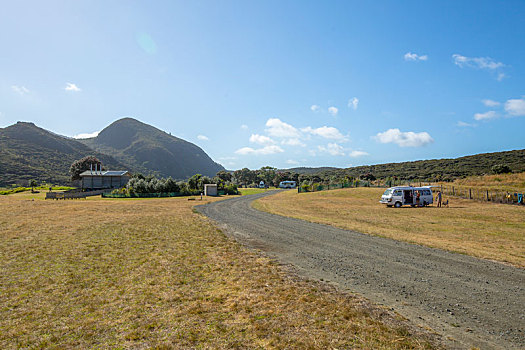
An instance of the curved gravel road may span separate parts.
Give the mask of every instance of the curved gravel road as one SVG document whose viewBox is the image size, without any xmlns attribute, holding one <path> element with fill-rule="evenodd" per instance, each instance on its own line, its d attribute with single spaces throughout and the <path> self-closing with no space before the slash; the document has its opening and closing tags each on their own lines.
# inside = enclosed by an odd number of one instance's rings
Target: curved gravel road
<svg viewBox="0 0 525 350">
<path fill-rule="evenodd" d="M 291 264 L 304 276 L 331 282 L 342 288 L 361 294 L 376 302 L 392 308 L 417 324 L 429 327 L 443 336 L 444 344 L 454 348 L 525 348 L 525 270 L 467 256 L 327 226 L 275 215 L 256 210 L 251 207 L 251 202 L 273 192 L 240 197 L 195 207 L 197 210 L 217 222 L 238 240 L 249 246 L 259 249 L 287 264 Z"/>
</svg>

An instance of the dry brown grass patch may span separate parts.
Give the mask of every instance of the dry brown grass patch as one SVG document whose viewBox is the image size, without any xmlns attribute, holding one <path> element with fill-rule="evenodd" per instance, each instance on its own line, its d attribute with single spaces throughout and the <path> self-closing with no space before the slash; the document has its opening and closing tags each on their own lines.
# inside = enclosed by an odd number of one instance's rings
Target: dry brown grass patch
<svg viewBox="0 0 525 350">
<path fill-rule="evenodd" d="M 411 329 L 394 317 L 356 297 L 337 293 L 328 288 L 292 278 L 270 260 L 248 251 L 228 238 L 201 216 L 192 212 L 193 201 L 184 198 L 133 200 L 94 199 L 74 201 L 46 201 L 14 196 L 0 200 L 0 344 L 1 348 L 315 348 L 431 348 L 426 338 L 414 335 Z"/>
</svg>

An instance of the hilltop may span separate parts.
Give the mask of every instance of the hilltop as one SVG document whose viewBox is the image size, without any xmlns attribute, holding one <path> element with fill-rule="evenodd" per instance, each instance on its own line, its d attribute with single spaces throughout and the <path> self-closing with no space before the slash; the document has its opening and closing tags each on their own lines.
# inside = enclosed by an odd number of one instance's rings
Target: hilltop
<svg viewBox="0 0 525 350">
<path fill-rule="evenodd" d="M 60 183 L 69 183 L 69 168 L 74 161 L 88 155 L 93 155 L 100 159 L 106 167 L 117 168 L 124 168 L 125 166 L 112 157 L 93 150 L 77 140 L 58 135 L 41 128 L 32 123 L 26 122 L 19 122 L 5 128 L 0 128 L 0 185 L 15 183 L 22 184 L 33 178 L 39 182 Z"/>
<path fill-rule="evenodd" d="M 123 118 L 114 122 L 100 132 L 97 137 L 80 140 L 85 145 L 101 153 L 110 154 L 119 161 L 129 166 L 132 170 L 147 174 L 154 174 L 161 177 L 172 177 L 178 179 L 186 179 L 197 173 L 212 177 L 219 171 L 225 168 L 215 162 L 199 147 L 194 144 L 171 135 L 161 130 L 132 118 Z"/>
</svg>

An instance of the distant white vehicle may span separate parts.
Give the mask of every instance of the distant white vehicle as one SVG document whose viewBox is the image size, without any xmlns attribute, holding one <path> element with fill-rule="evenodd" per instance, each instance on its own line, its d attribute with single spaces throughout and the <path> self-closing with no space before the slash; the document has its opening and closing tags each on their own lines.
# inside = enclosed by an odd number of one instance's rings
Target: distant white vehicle
<svg viewBox="0 0 525 350">
<path fill-rule="evenodd" d="M 264 182 L 265 181 L 260 181 L 259 185 L 257 186 L 260 188 L 266 188 L 266 186 Z"/>
<path fill-rule="evenodd" d="M 433 203 L 433 194 L 430 186 L 419 187 L 405 186 L 398 186 L 389 188 L 384 192 L 381 198 L 380 203 L 385 204 L 389 207 L 395 206 L 394 207 L 398 208 L 404 205 L 416 206 L 419 204 L 419 206 L 425 206 L 429 205 Z M 417 201 L 418 192 L 419 194 L 419 203 Z"/>
<path fill-rule="evenodd" d="M 282 188 L 287 188 L 291 189 L 292 188 L 296 188 L 296 182 L 294 181 L 283 181 L 279 183 L 279 187 Z"/>
</svg>

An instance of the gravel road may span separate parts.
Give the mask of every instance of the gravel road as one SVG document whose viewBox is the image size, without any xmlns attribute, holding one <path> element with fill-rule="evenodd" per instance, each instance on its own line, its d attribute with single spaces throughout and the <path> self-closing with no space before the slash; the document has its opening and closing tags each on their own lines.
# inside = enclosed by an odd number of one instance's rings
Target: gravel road
<svg viewBox="0 0 525 350">
<path fill-rule="evenodd" d="M 195 207 L 196 209 L 218 223 L 228 233 L 244 244 L 261 250 L 285 264 L 291 264 L 304 277 L 327 281 L 343 289 L 358 293 L 373 301 L 391 308 L 417 324 L 429 327 L 443 336 L 445 344 L 452 348 L 469 348 L 473 346 L 482 348 L 525 349 L 525 270 L 467 256 L 350 231 L 257 211 L 251 207 L 251 202 L 273 192 L 240 197 Z"/>
</svg>

